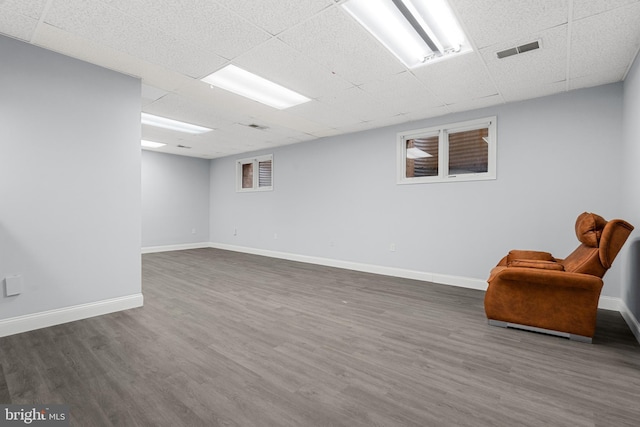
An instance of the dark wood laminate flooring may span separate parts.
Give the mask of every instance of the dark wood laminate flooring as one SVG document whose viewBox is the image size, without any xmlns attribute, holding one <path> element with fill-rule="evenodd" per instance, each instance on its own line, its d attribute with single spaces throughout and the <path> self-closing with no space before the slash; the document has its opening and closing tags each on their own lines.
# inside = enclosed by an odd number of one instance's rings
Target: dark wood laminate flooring
<svg viewBox="0 0 640 427">
<path fill-rule="evenodd" d="M 71 406 L 72 426 L 570 426 L 640 426 L 640 347 L 618 312 L 600 310 L 594 344 L 579 343 L 552 336 L 488 326 L 483 310 L 484 292 L 211 249 L 202 249 L 143 255 L 144 307 L 0 339 L 0 403 L 65 403 Z"/>
</svg>

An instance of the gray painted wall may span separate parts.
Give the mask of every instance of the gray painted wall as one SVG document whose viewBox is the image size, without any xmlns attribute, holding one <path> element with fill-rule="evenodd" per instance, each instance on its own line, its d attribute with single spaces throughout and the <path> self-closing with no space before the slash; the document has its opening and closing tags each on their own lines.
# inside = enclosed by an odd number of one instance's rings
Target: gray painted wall
<svg viewBox="0 0 640 427">
<path fill-rule="evenodd" d="M 142 248 L 147 247 L 209 242 L 209 160 L 167 154 L 142 150 Z"/>
<path fill-rule="evenodd" d="M 636 227 L 626 247 L 621 254 L 625 262 L 625 278 L 622 290 L 621 297 L 636 319 L 640 319 L 640 58 L 637 57 L 633 66 L 629 72 L 624 83 L 624 140 L 625 172 L 624 181 L 625 185 L 624 202 L 625 219 L 629 221 Z"/>
<path fill-rule="evenodd" d="M 23 293 L 13 297 L 0 296 L 0 320 L 28 314 L 137 294 L 141 292 L 140 253 L 140 84 L 139 80 L 4 37 L 0 37 L 0 150 L 2 161 L 0 168 L 0 281 L 8 275 L 19 274 L 23 276 Z"/>
<path fill-rule="evenodd" d="M 578 245 L 574 232 L 575 219 L 582 211 L 593 211 L 607 218 L 621 217 L 622 147 L 622 84 L 614 84 L 370 131 L 328 138 L 274 149 L 274 188 L 273 192 L 235 193 L 235 159 L 249 155 L 216 159 L 211 162 L 211 242 L 233 245 L 485 280 L 491 268 L 512 248 L 546 250 L 562 258 Z M 408 185 L 396 185 L 396 133 L 405 130 L 485 117 L 497 115 L 498 147 L 497 180 L 487 181 Z M 615 265 L 605 278 L 604 295 L 620 297 L 620 265 Z M 396 252 L 389 251 L 391 243 L 396 244 Z"/>
</svg>

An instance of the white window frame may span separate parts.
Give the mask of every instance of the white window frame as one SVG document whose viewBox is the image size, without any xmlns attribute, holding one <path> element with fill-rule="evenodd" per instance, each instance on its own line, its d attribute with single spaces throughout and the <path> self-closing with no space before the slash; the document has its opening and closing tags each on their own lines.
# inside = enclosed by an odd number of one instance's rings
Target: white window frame
<svg viewBox="0 0 640 427">
<path fill-rule="evenodd" d="M 273 189 L 274 176 L 273 171 L 274 169 L 273 154 L 259 156 L 236 160 L 236 192 L 251 192 L 272 191 Z M 259 162 L 271 161 L 271 185 L 267 186 L 259 187 Z M 253 173 L 253 182 L 251 188 L 242 188 L 243 180 L 243 165 L 252 163 Z"/>
<path fill-rule="evenodd" d="M 496 136 L 497 116 L 485 118 L 419 129 L 405 131 L 397 133 L 397 184 L 406 184 L 435 183 L 485 180 L 496 180 L 497 134 Z M 449 145 L 447 135 L 451 133 L 461 132 L 479 129 L 488 127 L 488 165 L 487 172 L 450 175 L 448 170 L 449 164 Z M 406 177 L 406 140 L 432 135 L 437 134 L 439 139 L 438 148 L 438 175 L 425 177 Z"/>
</svg>

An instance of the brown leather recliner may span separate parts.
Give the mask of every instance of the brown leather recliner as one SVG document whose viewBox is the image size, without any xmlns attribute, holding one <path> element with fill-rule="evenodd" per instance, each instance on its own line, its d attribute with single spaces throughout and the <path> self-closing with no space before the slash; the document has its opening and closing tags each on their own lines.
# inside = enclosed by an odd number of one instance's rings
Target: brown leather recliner
<svg viewBox="0 0 640 427">
<path fill-rule="evenodd" d="M 631 224 L 619 219 L 608 221 L 598 215 L 585 212 L 578 216 L 575 227 L 580 246 L 564 259 L 556 259 L 548 252 L 511 250 L 491 271 L 484 303 L 486 313 L 490 325 L 517 328 L 558 335 L 580 341 L 591 342 L 595 331 L 597 307 L 603 283 L 602 278 L 634 228 Z"/>
</svg>

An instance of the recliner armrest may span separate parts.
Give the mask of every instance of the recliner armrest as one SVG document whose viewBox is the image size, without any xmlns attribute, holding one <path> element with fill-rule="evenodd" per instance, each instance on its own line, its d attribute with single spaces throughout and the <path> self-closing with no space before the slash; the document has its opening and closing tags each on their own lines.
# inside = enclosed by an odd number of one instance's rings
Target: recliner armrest
<svg viewBox="0 0 640 427">
<path fill-rule="evenodd" d="M 497 267 L 491 272 L 490 282 L 501 280 L 521 283 L 524 285 L 534 285 L 553 286 L 569 288 L 573 288 L 596 291 L 600 291 L 603 285 L 602 279 L 596 276 L 585 274 L 543 269 L 520 267 Z"/>
<path fill-rule="evenodd" d="M 551 253 L 541 251 L 527 250 L 511 250 L 507 256 L 507 264 L 516 260 L 528 260 L 551 261 L 555 261 L 555 259 Z"/>
<path fill-rule="evenodd" d="M 564 271 L 564 266 L 561 264 L 554 261 L 536 260 L 522 259 L 518 259 L 508 263 L 508 267 L 510 268 L 514 267 L 531 268 L 559 271 Z"/>
</svg>

